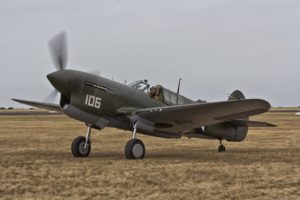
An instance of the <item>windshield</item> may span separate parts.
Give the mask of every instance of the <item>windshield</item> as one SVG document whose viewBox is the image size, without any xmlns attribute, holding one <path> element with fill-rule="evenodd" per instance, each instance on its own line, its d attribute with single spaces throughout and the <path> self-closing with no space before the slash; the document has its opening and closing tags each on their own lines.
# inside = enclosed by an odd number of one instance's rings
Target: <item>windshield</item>
<svg viewBox="0 0 300 200">
<path fill-rule="evenodd" d="M 150 86 L 151 85 L 149 85 L 147 80 L 138 80 L 140 81 L 136 81 L 130 84 L 129 85 L 129 86 L 134 88 L 138 90 L 144 91 L 144 92 L 148 90 Z"/>
</svg>

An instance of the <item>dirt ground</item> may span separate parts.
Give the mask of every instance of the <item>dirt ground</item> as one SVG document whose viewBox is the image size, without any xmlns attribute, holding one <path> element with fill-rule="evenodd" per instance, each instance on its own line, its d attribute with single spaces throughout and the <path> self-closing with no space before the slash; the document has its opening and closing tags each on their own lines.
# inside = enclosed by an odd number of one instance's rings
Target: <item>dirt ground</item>
<svg viewBox="0 0 300 200">
<path fill-rule="evenodd" d="M 123 153 L 125 144 L 131 136 L 130 132 L 114 129 L 105 129 L 101 131 L 93 131 L 93 143 L 91 155 L 87 158 L 73 158 L 70 152 L 70 145 L 73 138 L 79 135 L 84 135 L 85 129 L 83 124 L 70 119 L 64 116 L 0 116 L 0 153 L 1 157 L 0 170 L 0 199 L 156 199 L 289 199 L 300 199 L 300 116 L 296 116 L 292 113 L 270 113 L 252 118 L 256 120 L 263 120 L 280 125 L 275 128 L 259 128 L 251 129 L 245 141 L 240 143 L 223 142 L 228 150 L 224 153 L 217 153 L 218 141 L 214 140 L 188 139 L 170 140 L 138 135 L 146 145 L 146 157 L 142 160 L 126 160 Z"/>
</svg>

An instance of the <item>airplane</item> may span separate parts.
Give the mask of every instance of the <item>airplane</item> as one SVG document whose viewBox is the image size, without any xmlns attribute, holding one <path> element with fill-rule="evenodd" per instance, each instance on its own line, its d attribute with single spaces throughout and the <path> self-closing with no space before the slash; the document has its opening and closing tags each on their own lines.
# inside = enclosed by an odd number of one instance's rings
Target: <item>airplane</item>
<svg viewBox="0 0 300 200">
<path fill-rule="evenodd" d="M 174 138 L 178 139 L 182 137 L 194 138 L 213 139 L 219 140 L 220 144 L 218 148 L 218 152 L 225 152 L 225 147 L 221 141 L 241 142 L 246 138 L 249 127 L 271 127 L 276 126 L 266 122 L 250 121 L 249 117 L 267 112 L 270 108 L 270 104 L 266 101 L 262 99 L 246 99 L 243 93 L 237 90 L 232 93 L 227 101 L 213 102 L 194 101 L 179 94 L 179 89 L 176 93 L 160 85 L 151 87 L 147 80 L 138 81 L 128 85 L 104 78 L 104 77 L 76 70 L 66 69 L 67 55 L 66 35 L 63 31 L 50 40 L 49 45 L 53 60 L 57 70 L 47 75 L 48 79 L 55 89 L 50 96 L 55 97 L 57 93 L 60 93 L 60 99 L 59 104 L 18 99 L 11 99 L 17 102 L 35 107 L 53 111 L 61 112 L 73 119 L 83 122 L 87 128 L 86 135 L 76 137 L 72 142 L 71 147 L 71 151 L 74 157 L 85 157 L 89 156 L 91 149 L 91 129 L 101 130 L 107 127 L 114 127 L 119 129 L 132 131 L 132 136 L 125 146 L 124 152 L 127 159 L 142 159 L 145 155 L 145 146 L 143 142 L 137 138 L 137 133 L 164 138 Z"/>
</svg>

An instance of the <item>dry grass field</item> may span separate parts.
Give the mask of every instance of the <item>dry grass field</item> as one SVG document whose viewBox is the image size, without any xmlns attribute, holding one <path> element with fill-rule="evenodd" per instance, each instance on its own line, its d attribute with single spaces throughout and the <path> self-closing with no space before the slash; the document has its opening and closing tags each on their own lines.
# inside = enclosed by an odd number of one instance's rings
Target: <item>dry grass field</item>
<svg viewBox="0 0 300 200">
<path fill-rule="evenodd" d="M 93 131 L 93 145 L 90 157 L 81 159 L 73 158 L 70 152 L 70 145 L 73 138 L 79 135 L 84 135 L 85 129 L 83 124 L 60 115 L 50 116 L 0 116 L 0 153 L 1 157 L 0 172 L 0 199 L 156 199 L 279 199 L 300 199 L 300 116 L 296 116 L 292 113 L 269 113 L 252 119 L 258 120 L 265 120 L 278 125 L 280 127 L 264 129 L 260 128 L 251 129 L 245 141 L 241 143 L 234 143 L 224 142 L 228 151 L 224 153 L 217 153 L 218 141 L 194 139 L 169 140 L 138 135 L 144 142 L 146 146 L 146 157 L 142 160 L 126 160 L 123 153 L 124 145 L 131 136 L 130 132 L 114 129 L 105 129 L 101 132 Z"/>
</svg>

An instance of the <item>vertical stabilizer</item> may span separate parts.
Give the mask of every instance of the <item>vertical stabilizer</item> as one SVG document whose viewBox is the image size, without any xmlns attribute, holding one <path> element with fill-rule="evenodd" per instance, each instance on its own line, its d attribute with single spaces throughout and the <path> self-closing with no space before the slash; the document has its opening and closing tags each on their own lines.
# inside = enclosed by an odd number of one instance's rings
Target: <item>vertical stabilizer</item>
<svg viewBox="0 0 300 200">
<path fill-rule="evenodd" d="M 244 94 L 239 90 L 235 90 L 229 97 L 228 101 L 237 100 L 239 100 L 246 99 Z"/>
</svg>

